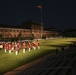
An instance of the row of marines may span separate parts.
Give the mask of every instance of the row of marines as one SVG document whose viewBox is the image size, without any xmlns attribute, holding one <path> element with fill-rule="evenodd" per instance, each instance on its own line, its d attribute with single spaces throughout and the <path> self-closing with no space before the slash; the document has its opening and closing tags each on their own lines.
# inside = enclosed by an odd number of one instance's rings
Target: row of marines
<svg viewBox="0 0 76 75">
<path fill-rule="evenodd" d="M 8 50 L 10 55 L 12 52 L 13 51 L 15 50 L 16 55 L 18 55 L 19 50 L 22 49 L 24 54 L 26 50 L 27 47 L 29 52 L 30 52 L 31 48 L 35 50 L 36 50 L 36 48 L 40 49 L 40 44 L 39 40 L 37 40 L 31 43 L 30 40 L 29 42 L 28 40 L 27 45 L 26 47 L 26 42 L 20 42 L 22 41 L 16 42 L 5 42 L 7 43 L 3 44 L 3 48 L 5 52 L 5 54 Z"/>
</svg>

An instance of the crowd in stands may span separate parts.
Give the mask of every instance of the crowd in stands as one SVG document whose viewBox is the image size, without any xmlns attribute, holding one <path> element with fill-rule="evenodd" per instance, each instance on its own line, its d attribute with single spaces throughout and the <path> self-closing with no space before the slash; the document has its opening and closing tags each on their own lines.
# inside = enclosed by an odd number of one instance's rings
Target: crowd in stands
<svg viewBox="0 0 76 75">
<path fill-rule="evenodd" d="M 71 43 L 66 45 L 59 48 L 55 50 L 55 53 L 51 54 L 48 56 L 47 56 L 41 60 L 42 61 L 37 64 L 33 65 L 33 66 L 23 70 L 18 73 L 17 75 L 76 75 L 76 40 L 74 43 L 74 41 Z"/>
</svg>

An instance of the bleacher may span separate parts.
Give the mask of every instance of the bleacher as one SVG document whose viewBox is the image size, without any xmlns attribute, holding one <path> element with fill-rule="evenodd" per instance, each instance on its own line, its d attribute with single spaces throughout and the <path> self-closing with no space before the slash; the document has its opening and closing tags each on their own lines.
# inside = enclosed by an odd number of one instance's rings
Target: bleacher
<svg viewBox="0 0 76 75">
<path fill-rule="evenodd" d="M 37 64 L 25 70 L 23 70 L 19 73 L 16 75 L 76 75 L 76 44 L 74 41 L 74 43 L 68 46 L 68 49 L 66 45 L 64 48 L 60 48 L 62 49 L 57 52 L 59 53 L 55 53 L 51 56 L 46 58 L 44 61 Z"/>
</svg>

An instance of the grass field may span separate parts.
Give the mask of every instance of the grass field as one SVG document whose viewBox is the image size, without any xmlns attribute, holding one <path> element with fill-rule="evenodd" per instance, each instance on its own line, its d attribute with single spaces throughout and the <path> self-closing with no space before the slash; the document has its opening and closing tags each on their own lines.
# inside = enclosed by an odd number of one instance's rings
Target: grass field
<svg viewBox="0 0 76 75">
<path fill-rule="evenodd" d="M 0 74 L 7 72 L 13 69 L 28 63 L 29 62 L 30 62 L 45 55 L 50 53 L 56 49 L 57 48 L 61 48 L 59 47 L 63 46 L 67 44 L 71 44 L 73 42 L 71 41 L 76 41 L 76 39 L 74 38 L 66 38 L 68 39 L 64 38 L 59 38 L 57 39 L 43 40 L 40 41 L 41 45 L 41 49 L 37 50 L 39 49 L 36 49 L 35 52 L 32 48 L 30 53 L 27 48 L 25 55 L 22 51 L 22 48 L 17 56 L 16 54 L 15 56 L 15 51 L 10 54 L 7 52 L 6 54 L 3 49 L 1 50 L 0 51 Z"/>
</svg>

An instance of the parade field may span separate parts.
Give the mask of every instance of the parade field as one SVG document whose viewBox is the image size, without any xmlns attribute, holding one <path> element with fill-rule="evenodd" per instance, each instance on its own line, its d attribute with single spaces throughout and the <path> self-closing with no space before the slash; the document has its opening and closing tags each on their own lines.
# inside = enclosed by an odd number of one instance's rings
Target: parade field
<svg viewBox="0 0 76 75">
<path fill-rule="evenodd" d="M 34 50 L 31 48 L 29 53 L 28 49 L 26 45 L 26 50 L 24 54 L 22 50 L 23 49 L 20 49 L 18 55 L 16 55 L 15 50 L 11 53 L 9 54 L 8 50 L 5 54 L 4 48 L 3 50 L 2 48 L 0 51 L 0 75 L 11 70 L 21 66 L 30 62 L 39 58 L 52 52 L 54 52 L 55 49 L 59 49 L 63 46 L 70 44 L 74 41 L 76 41 L 76 39 L 74 38 L 58 38 L 54 39 L 42 40 L 40 40 L 40 49 L 36 48 L 36 50 Z"/>
</svg>

